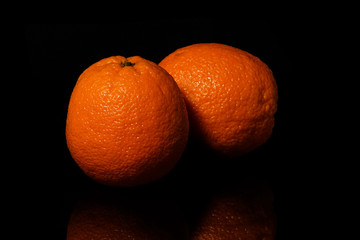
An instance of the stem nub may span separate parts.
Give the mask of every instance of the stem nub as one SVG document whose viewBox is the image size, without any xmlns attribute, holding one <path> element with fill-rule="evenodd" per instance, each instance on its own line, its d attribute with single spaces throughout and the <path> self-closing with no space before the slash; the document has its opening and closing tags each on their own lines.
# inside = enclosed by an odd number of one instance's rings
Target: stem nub
<svg viewBox="0 0 360 240">
<path fill-rule="evenodd" d="M 126 60 L 124 62 L 121 62 L 122 67 L 129 66 L 133 66 L 136 64 Z"/>
</svg>

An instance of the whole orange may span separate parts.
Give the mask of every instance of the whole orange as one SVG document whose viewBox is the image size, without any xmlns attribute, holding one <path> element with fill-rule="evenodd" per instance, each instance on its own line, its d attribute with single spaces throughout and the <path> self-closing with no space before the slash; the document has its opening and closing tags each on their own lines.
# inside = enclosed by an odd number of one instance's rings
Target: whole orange
<svg viewBox="0 0 360 240">
<path fill-rule="evenodd" d="M 74 88 L 70 99 L 66 124 L 66 137 L 68 147 L 73 158 L 86 175 L 98 182 L 106 185 L 121 186 L 133 186 L 148 183 L 164 176 L 172 169 L 181 156 L 187 142 L 189 125 L 185 103 L 182 95 L 176 83 L 168 73 L 156 64 L 137 56 L 128 58 L 120 56 L 114 56 L 102 60 L 92 65 L 81 74 Z"/>
<path fill-rule="evenodd" d="M 274 115 L 277 109 L 277 102 L 278 96 L 276 83 L 270 68 L 258 58 L 245 51 L 226 45 L 214 43 L 200 43 L 181 48 L 172 53 L 162 60 L 159 65 L 168 71 L 177 83 L 185 98 L 189 115 L 190 127 L 190 132 L 209 146 L 222 154 L 233 157 L 247 153 L 257 148 L 269 139 L 274 125 Z"/>
</svg>

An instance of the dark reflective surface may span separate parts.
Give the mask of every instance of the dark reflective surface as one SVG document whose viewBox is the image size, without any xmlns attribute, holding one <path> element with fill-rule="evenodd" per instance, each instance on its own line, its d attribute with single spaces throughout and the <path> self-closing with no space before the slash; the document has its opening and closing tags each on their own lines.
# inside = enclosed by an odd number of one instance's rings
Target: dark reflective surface
<svg viewBox="0 0 360 240">
<path fill-rule="evenodd" d="M 117 24 L 39 25 L 30 25 L 25 27 L 28 55 L 28 67 L 33 79 L 33 84 L 38 87 L 46 87 L 45 96 L 33 94 L 37 106 L 44 116 L 37 118 L 38 125 L 43 126 L 48 135 L 33 147 L 39 149 L 41 160 L 29 161 L 29 167 L 22 168 L 29 186 L 16 188 L 21 195 L 19 204 L 30 210 L 24 223 L 33 224 L 34 237 L 40 239 L 60 239 L 65 240 L 69 221 L 81 202 L 98 198 L 96 204 L 106 200 L 109 193 L 127 199 L 135 198 L 139 194 L 140 202 L 126 201 L 116 211 L 121 211 L 135 207 L 136 203 L 147 209 L 146 202 L 168 199 L 180 210 L 190 231 L 201 215 L 206 204 L 210 202 L 216 189 L 224 189 L 228 186 L 238 187 L 252 179 L 268 186 L 273 195 L 273 205 L 277 218 L 277 240 L 286 239 L 297 239 L 293 232 L 301 233 L 299 216 L 310 213 L 304 203 L 308 202 L 315 190 L 312 186 L 319 164 L 303 152 L 312 147 L 308 141 L 302 141 L 301 137 L 306 129 L 302 123 L 309 113 L 303 105 L 309 102 L 300 98 L 304 93 L 300 91 L 304 79 L 297 68 L 299 61 L 297 57 L 304 48 L 295 41 L 297 35 L 296 26 L 290 26 L 282 21 L 263 20 L 245 21 L 239 18 L 224 22 L 220 19 L 181 19 L 177 20 L 159 19 L 155 21 L 121 21 Z M 114 189 L 99 185 L 84 175 L 71 157 L 66 145 L 65 136 L 65 126 L 67 107 L 72 90 L 80 74 L 91 64 L 103 58 L 114 55 L 132 56 L 138 55 L 157 63 L 170 53 L 181 47 L 198 42 L 216 42 L 230 45 L 248 51 L 263 60 L 272 70 L 279 88 L 278 110 L 275 116 L 275 125 L 272 136 L 263 146 L 251 153 L 235 159 L 225 159 L 203 147 L 195 141 L 191 140 L 177 166 L 165 177 L 154 183 L 130 189 Z M 156 228 L 161 232 L 165 223 L 159 213 L 159 221 L 147 217 L 145 222 L 154 222 Z M 182 230 L 182 224 L 176 223 L 173 227 L 175 232 Z M 35 221 L 35 215 L 39 220 Z"/>
</svg>

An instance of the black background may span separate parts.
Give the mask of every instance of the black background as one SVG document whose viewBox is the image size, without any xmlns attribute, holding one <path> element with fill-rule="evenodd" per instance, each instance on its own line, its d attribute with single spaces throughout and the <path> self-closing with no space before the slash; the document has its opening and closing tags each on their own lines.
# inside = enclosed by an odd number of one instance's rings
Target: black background
<svg viewBox="0 0 360 240">
<path fill-rule="evenodd" d="M 224 159 L 197 146 L 196 142 L 190 142 L 180 162 L 170 174 L 157 182 L 139 188 L 144 191 L 155 192 L 169 191 L 171 195 L 194 194 L 199 190 L 191 184 L 201 179 L 201 188 L 210 189 L 219 182 L 230 180 L 241 181 L 242 176 L 259 178 L 269 183 L 275 197 L 274 205 L 278 220 L 277 240 L 286 239 L 299 239 L 305 235 L 306 229 L 312 228 L 315 221 L 310 211 L 320 203 L 313 197 L 325 180 L 313 182 L 319 165 L 304 154 L 314 148 L 314 142 L 304 142 L 300 140 L 307 132 L 303 123 L 309 121 L 303 113 L 310 110 L 305 107 L 310 102 L 299 99 L 304 77 L 299 70 L 305 65 L 299 57 L 307 54 L 304 42 L 311 40 L 310 36 L 304 33 L 301 25 L 285 21 L 264 20 L 260 21 L 235 19 L 229 20 L 204 18 L 206 19 L 159 19 L 152 21 L 143 20 L 129 21 L 123 20 L 116 24 L 84 24 L 26 25 L 26 35 L 28 59 L 28 65 L 37 88 L 46 88 L 44 95 L 34 96 L 42 112 L 49 108 L 49 114 L 43 114 L 40 124 L 45 127 L 46 136 L 52 135 L 39 142 L 57 153 L 47 157 L 34 168 L 46 169 L 35 171 L 34 182 L 31 182 L 33 198 L 28 207 L 33 209 L 32 214 L 41 214 L 40 226 L 45 226 L 53 232 L 49 239 L 65 239 L 67 222 L 75 203 L 83 192 L 96 188 L 103 188 L 85 176 L 72 159 L 66 145 L 65 134 L 65 123 L 69 99 L 78 77 L 87 67 L 103 58 L 115 55 L 121 55 L 127 57 L 137 55 L 157 63 L 176 49 L 195 43 L 212 42 L 227 44 L 249 52 L 258 57 L 268 65 L 272 70 L 278 85 L 279 98 L 273 133 L 269 141 L 258 149 L 242 157 L 230 160 Z M 310 98 L 312 91 L 305 93 Z M 304 216 L 309 220 L 304 224 Z M 308 67 L 313 63 L 307 62 Z"/>
</svg>

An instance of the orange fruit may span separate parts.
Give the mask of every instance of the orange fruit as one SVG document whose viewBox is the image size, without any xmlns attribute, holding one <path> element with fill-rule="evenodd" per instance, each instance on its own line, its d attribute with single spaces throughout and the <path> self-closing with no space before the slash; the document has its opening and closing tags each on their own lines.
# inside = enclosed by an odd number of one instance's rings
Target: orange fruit
<svg viewBox="0 0 360 240">
<path fill-rule="evenodd" d="M 73 158 L 80 167 L 89 177 L 102 184 L 116 186 L 133 186 L 148 183 L 164 176 L 172 169 L 179 159 L 187 143 L 189 123 L 184 99 L 176 83 L 168 73 L 156 64 L 137 56 L 128 58 L 120 56 L 114 56 L 102 60 L 92 65 L 81 74 L 74 88 L 69 102 L 66 126 L 66 137 L 68 147 Z"/>
<path fill-rule="evenodd" d="M 189 116 L 191 134 L 202 140 L 206 145 L 219 152 L 230 157 L 240 156 L 257 148 L 269 139 L 274 125 L 274 115 L 277 109 L 277 86 L 271 70 L 258 58 L 245 51 L 226 45 L 214 43 L 200 43 L 181 48 L 164 58 L 159 65 L 168 71 L 173 77 L 184 95 Z"/>
</svg>

